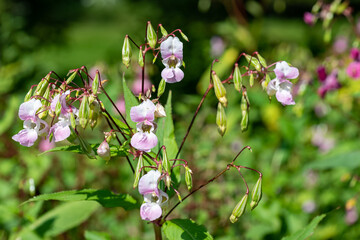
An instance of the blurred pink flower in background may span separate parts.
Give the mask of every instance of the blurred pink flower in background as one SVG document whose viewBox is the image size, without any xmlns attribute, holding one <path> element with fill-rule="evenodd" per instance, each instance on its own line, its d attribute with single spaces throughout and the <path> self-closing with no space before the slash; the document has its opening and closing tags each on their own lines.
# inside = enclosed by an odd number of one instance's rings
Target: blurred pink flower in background
<svg viewBox="0 0 360 240">
<path fill-rule="evenodd" d="M 318 126 L 314 126 L 312 130 L 312 137 L 311 141 L 314 146 L 318 147 L 318 148 L 321 152 L 325 153 L 329 151 L 335 146 L 335 142 L 334 138 L 329 137 L 328 134 L 328 129 L 326 125 L 316 125 Z"/>
<path fill-rule="evenodd" d="M 343 36 L 338 36 L 340 37 L 337 37 L 333 45 L 333 51 L 338 54 L 342 54 L 343 53 L 347 50 L 348 46 L 348 38 Z"/>
<path fill-rule="evenodd" d="M 43 139 L 39 142 L 39 146 L 38 146 L 40 151 L 43 152 L 47 151 L 55 147 L 55 145 L 54 141 L 52 141 L 50 142 L 48 138 L 47 139 Z"/>
</svg>

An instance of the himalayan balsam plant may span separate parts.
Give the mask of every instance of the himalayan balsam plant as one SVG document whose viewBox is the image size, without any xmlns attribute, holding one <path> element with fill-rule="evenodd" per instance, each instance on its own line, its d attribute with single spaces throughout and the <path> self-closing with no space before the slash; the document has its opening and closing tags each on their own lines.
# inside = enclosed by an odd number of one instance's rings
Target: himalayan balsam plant
<svg viewBox="0 0 360 240">
<path fill-rule="evenodd" d="M 165 91 L 167 84 L 175 84 L 181 87 L 181 82 L 186 76 L 183 58 L 187 46 L 181 40 L 189 41 L 186 35 L 179 29 L 168 33 L 160 23 L 155 30 L 149 21 L 146 26 L 145 37 L 146 41 L 141 44 L 137 43 L 129 36 L 125 36 L 122 51 L 122 62 L 127 67 L 139 65 L 141 69 L 141 90 L 135 95 L 130 91 L 125 80 L 123 80 L 123 95 L 125 102 L 125 114 L 118 108 L 107 92 L 100 72 L 96 71 L 95 75 L 90 74 L 86 67 L 70 70 L 67 78 L 62 78 L 54 72 L 49 72 L 38 84 L 31 87 L 19 109 L 19 118 L 24 121 L 23 130 L 13 136 L 14 140 L 27 147 L 32 147 L 41 136 L 53 142 L 64 142 L 63 146 L 57 146 L 47 152 L 67 151 L 85 154 L 90 158 L 100 158 L 108 161 L 117 156 L 123 158 L 133 174 L 133 184 L 128 186 L 129 190 L 136 187 L 143 200 L 139 205 L 134 198 L 128 194 L 116 194 L 106 190 L 88 189 L 67 191 L 40 195 L 30 199 L 26 202 L 50 200 L 96 201 L 105 207 L 121 207 L 127 210 L 136 208 L 142 220 L 153 224 L 156 239 L 160 239 L 164 236 L 169 239 L 212 239 L 210 233 L 190 219 L 171 219 L 171 215 L 180 204 L 185 204 L 185 200 L 233 168 L 244 184 L 244 195 L 239 197 L 239 202 L 229 214 L 231 223 L 236 222 L 244 213 L 248 204 L 253 211 L 259 203 L 262 195 L 262 173 L 255 169 L 240 165 L 235 161 L 245 149 L 251 150 L 250 146 L 245 146 L 216 175 L 199 186 L 193 186 L 192 177 L 197 174 L 191 170 L 187 160 L 180 157 L 181 152 L 203 103 L 210 91 L 214 90 L 215 94 L 218 99 L 216 121 L 220 135 L 224 136 L 227 126 L 226 109 L 228 104 L 226 91 L 235 91 L 241 94 L 241 130 L 246 131 L 249 123 L 250 101 L 251 97 L 247 90 L 258 82 L 269 97 L 273 96 L 283 105 L 294 105 L 291 80 L 296 79 L 299 74 L 298 69 L 283 61 L 268 65 L 263 57 L 257 52 L 251 54 L 241 53 L 234 64 L 229 76 L 222 81 L 212 67 L 209 74 L 209 85 L 196 109 L 179 146 L 175 139 L 171 103 L 172 95 L 169 91 L 166 105 L 161 97 Z M 159 57 L 164 67 L 161 73 L 162 79 L 157 87 L 147 87 L 145 69 L 148 65 L 145 56 L 153 56 L 152 65 Z M 89 143 L 83 133 L 88 127 L 95 128 L 100 120 L 107 124 L 108 130 L 97 143 Z M 258 175 L 258 179 L 251 190 L 243 175 L 243 170 L 249 170 Z M 117 114 L 110 114 L 103 101 L 109 101 Z M 137 63 L 131 64 L 134 48 L 138 51 Z M 243 56 L 249 64 L 241 67 L 238 63 Z M 185 183 L 188 192 L 181 192 L 178 187 Z M 213 60 L 213 65 L 219 60 Z M 186 181 L 181 181 L 182 176 Z"/>
</svg>

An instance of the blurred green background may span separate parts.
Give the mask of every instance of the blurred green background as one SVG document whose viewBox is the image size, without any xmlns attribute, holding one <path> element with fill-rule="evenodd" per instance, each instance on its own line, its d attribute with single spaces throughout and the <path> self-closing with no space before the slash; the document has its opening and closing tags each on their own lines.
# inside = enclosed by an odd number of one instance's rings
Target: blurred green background
<svg viewBox="0 0 360 240">
<path fill-rule="evenodd" d="M 107 89 L 114 100 L 120 98 L 122 72 L 130 84 L 136 79 L 137 74 L 120 63 L 123 37 L 128 34 L 137 42 L 143 42 L 146 23 L 149 19 L 155 27 L 160 22 L 169 31 L 179 28 L 188 36 L 190 43 L 184 42 L 185 77 L 181 83 L 168 85 L 167 89 L 173 91 L 173 106 L 176 136 L 179 145 L 208 81 L 209 67 L 214 57 L 221 60 L 214 67 L 221 78 L 228 77 L 238 53 L 258 51 L 269 63 L 284 60 L 299 68 L 298 93 L 295 106 L 282 107 L 275 99 L 271 102 L 258 84 L 248 90 L 251 105 L 249 130 L 243 134 L 240 129 L 240 94 L 228 89 L 229 106 L 227 110 L 228 128 L 223 139 L 217 132 L 215 121 L 217 100 L 212 92 L 207 99 L 183 149 L 182 158 L 188 160 L 194 173 L 194 186 L 201 184 L 223 169 L 243 146 L 250 145 L 254 152 L 243 152 L 238 161 L 243 165 L 255 168 L 263 173 L 263 199 L 254 211 L 247 211 L 235 225 L 228 220 L 233 208 L 245 192 L 245 187 L 235 171 L 231 171 L 215 183 L 185 201 L 170 217 L 177 218 L 191 218 L 206 226 L 215 239 L 280 239 L 306 226 L 314 217 L 323 213 L 327 214 L 311 239 L 360 239 L 360 226 L 357 217 L 359 211 L 360 123 L 359 82 L 344 82 L 342 88 L 322 99 L 317 95 L 318 81 L 315 73 L 317 66 L 333 62 L 348 55 L 348 50 L 341 55 L 333 53 L 332 45 L 340 35 L 347 38 L 349 50 L 354 34 L 346 19 L 340 18 L 334 23 L 331 43 L 324 44 L 321 23 L 310 28 L 302 19 L 305 11 L 310 11 L 314 1 L 290 0 L 261 1 L 211 0 L 155 1 L 121 0 L 76 0 L 50 1 L 0 0 L 0 239 L 12 238 L 40 215 L 60 204 L 56 201 L 18 206 L 33 195 L 29 187 L 34 180 L 35 194 L 41 194 L 64 190 L 88 188 L 103 188 L 120 193 L 129 193 L 141 202 L 141 196 L 132 187 L 132 174 L 124 159 L 114 158 L 107 164 L 100 160 L 89 160 L 84 156 L 68 153 L 54 153 L 40 156 L 38 146 L 27 148 L 10 139 L 23 127 L 17 116 L 18 108 L 30 86 L 35 84 L 51 70 L 64 77 L 69 70 L 83 66 L 100 68 L 108 80 Z M 84 239 L 84 233 L 99 235 L 113 239 L 154 239 L 152 226 L 141 220 L 137 210 L 107 209 L 100 208 L 80 226 L 48 239 Z M 149 76 L 155 87 L 159 83 L 162 64 L 158 61 L 147 67 Z M 99 144 L 104 125 L 87 134 L 90 142 Z M 243 172 L 251 188 L 258 178 L 251 172 Z M 22 239 L 44 239 L 43 230 L 38 230 L 37 236 L 27 236 Z M 360 8 L 360 1 L 349 1 L 355 11 Z M 187 190 L 183 186 L 181 190 L 184 196 Z M 159 100 L 165 103 L 166 95 Z M 355 20 L 359 12 L 354 11 Z M 147 57 L 149 63 L 153 58 Z"/>
</svg>

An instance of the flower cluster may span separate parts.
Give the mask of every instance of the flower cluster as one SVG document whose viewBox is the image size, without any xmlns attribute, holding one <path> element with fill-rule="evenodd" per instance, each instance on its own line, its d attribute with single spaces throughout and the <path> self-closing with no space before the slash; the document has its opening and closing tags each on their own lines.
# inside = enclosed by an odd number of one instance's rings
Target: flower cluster
<svg viewBox="0 0 360 240">
<path fill-rule="evenodd" d="M 276 78 L 270 81 L 267 87 L 267 92 L 269 96 L 275 95 L 278 101 L 283 105 L 295 105 L 295 100 L 294 102 L 291 90 L 292 92 L 292 83 L 287 79 L 294 79 L 298 77 L 299 76 L 299 72 L 297 68 L 295 67 L 291 67 L 285 61 L 279 62 L 278 62 L 274 70 L 276 77 Z"/>
<path fill-rule="evenodd" d="M 360 50 L 357 48 L 352 48 L 350 54 L 351 59 L 353 60 L 348 66 L 346 70 L 347 73 L 349 77 L 356 79 L 360 79 Z"/>
<path fill-rule="evenodd" d="M 48 124 L 44 121 L 38 117 L 37 112 L 42 106 L 41 101 L 37 99 L 32 99 L 28 101 L 21 104 L 19 108 L 19 118 L 24 121 L 23 125 L 24 129 L 17 134 L 12 137 L 12 139 L 18 142 L 22 145 L 28 147 L 32 146 L 38 138 L 38 136 L 47 132 L 48 128 Z"/>
<path fill-rule="evenodd" d="M 141 151 L 149 152 L 152 148 L 156 146 L 158 141 L 157 137 L 154 133 L 157 127 L 156 123 L 154 123 L 156 107 L 154 103 L 151 100 L 147 99 L 137 106 L 131 108 L 130 113 L 130 117 L 132 121 L 137 123 L 136 127 L 138 131 L 132 136 L 131 141 L 131 145 L 135 148 Z"/>
<path fill-rule="evenodd" d="M 161 75 L 164 80 L 168 83 L 174 83 L 179 82 L 183 79 L 184 75 L 184 72 L 179 68 L 182 64 L 183 60 L 183 43 L 176 37 L 169 36 L 166 40 L 161 43 L 160 47 L 161 55 L 163 59 L 162 62 L 165 66 L 165 69 L 162 70 Z"/>
<path fill-rule="evenodd" d="M 161 176 L 161 173 L 157 170 L 152 170 L 140 178 L 138 188 L 139 192 L 144 198 L 144 202 L 141 206 L 140 211 L 140 215 L 143 220 L 153 221 L 161 217 L 162 213 L 162 207 L 168 200 L 168 195 L 157 187 Z"/>
</svg>

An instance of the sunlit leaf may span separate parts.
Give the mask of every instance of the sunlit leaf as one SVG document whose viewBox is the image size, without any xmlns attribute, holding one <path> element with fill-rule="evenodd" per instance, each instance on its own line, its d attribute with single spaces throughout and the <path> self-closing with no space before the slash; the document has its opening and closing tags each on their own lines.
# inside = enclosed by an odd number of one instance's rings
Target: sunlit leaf
<svg viewBox="0 0 360 240">
<path fill-rule="evenodd" d="M 166 221 L 163 226 L 163 230 L 164 234 L 168 239 L 177 240 L 209 240 L 214 238 L 212 237 L 204 226 L 196 224 L 195 222 L 189 219 L 171 219 L 173 220 Z"/>
<path fill-rule="evenodd" d="M 315 217 L 306 227 L 301 229 L 293 234 L 293 235 L 282 238 L 282 240 L 303 240 L 308 239 L 308 237 L 312 235 L 319 222 L 327 215 L 323 214 L 322 215 Z"/>
</svg>

